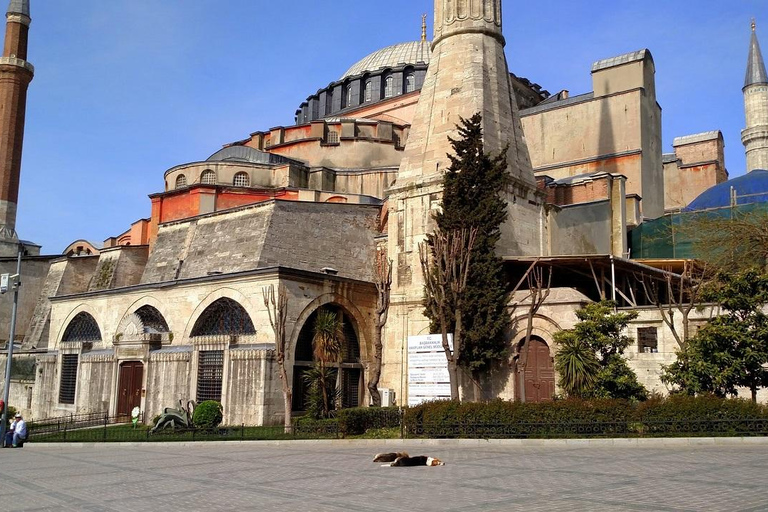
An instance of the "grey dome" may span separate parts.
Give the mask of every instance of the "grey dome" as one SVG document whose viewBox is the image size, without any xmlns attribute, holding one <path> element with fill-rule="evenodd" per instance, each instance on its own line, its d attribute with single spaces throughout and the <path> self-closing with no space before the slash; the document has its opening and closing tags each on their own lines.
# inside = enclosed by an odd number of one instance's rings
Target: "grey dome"
<svg viewBox="0 0 768 512">
<path fill-rule="evenodd" d="M 367 71 L 375 71 L 384 68 L 420 63 L 429 64 L 431 54 L 430 41 L 414 41 L 394 45 L 384 48 L 372 53 L 356 63 L 340 78 L 342 80 L 350 76 L 359 75 Z"/>
</svg>

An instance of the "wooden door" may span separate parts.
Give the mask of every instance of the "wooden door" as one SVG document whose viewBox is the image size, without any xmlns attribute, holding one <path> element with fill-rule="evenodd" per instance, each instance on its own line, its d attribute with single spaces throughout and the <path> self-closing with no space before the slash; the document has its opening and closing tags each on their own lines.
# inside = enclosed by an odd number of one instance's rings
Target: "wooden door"
<svg viewBox="0 0 768 512">
<path fill-rule="evenodd" d="M 550 350 L 546 343 L 539 339 L 532 338 L 527 348 L 528 353 L 527 362 L 525 370 L 525 398 L 526 402 L 535 402 L 550 401 L 555 393 L 555 381 L 553 361 L 550 355 Z"/>
<path fill-rule="evenodd" d="M 118 395 L 118 405 L 117 414 L 121 416 L 130 416 L 134 407 L 140 406 L 141 402 L 141 394 L 143 379 L 143 364 L 140 362 L 129 362 L 121 364 L 120 369 Z"/>
</svg>

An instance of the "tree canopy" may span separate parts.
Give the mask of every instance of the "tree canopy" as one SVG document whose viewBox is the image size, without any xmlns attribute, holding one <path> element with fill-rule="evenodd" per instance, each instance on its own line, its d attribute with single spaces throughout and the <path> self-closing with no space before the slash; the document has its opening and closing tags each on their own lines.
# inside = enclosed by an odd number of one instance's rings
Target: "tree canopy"
<svg viewBox="0 0 768 512">
<path fill-rule="evenodd" d="M 718 305 L 724 314 L 712 318 L 691 339 L 686 347 L 677 353 L 677 361 L 663 368 L 662 381 L 679 387 L 680 391 L 691 395 L 709 393 L 723 397 L 728 395 L 737 396 L 739 386 L 749 388 L 755 402 L 757 390 L 768 385 L 768 371 L 765 367 L 768 363 L 768 316 L 761 310 L 768 301 L 768 277 L 755 269 L 731 274 L 722 273 L 706 290 L 704 298 Z"/>
<path fill-rule="evenodd" d="M 561 380 L 561 386 L 569 396 L 576 396 L 584 398 L 621 398 L 637 400 L 646 400 L 648 392 L 628 365 L 622 354 L 635 341 L 630 337 L 622 334 L 628 324 L 638 316 L 636 311 L 614 312 L 615 303 L 607 300 L 597 303 L 589 303 L 576 312 L 579 322 L 571 329 L 564 330 L 555 334 L 554 338 L 560 347 L 555 359 L 555 365 Z"/>
</svg>

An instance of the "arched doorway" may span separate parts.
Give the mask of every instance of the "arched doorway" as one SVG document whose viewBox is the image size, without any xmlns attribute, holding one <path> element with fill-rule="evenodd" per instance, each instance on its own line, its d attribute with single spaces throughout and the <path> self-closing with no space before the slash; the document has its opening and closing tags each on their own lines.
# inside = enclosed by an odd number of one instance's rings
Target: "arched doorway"
<svg viewBox="0 0 768 512">
<path fill-rule="evenodd" d="M 518 385 L 517 394 L 519 400 L 524 389 L 525 401 L 534 403 L 552 400 L 555 393 L 555 379 L 554 364 L 549 347 L 545 341 L 534 335 L 526 345 L 525 340 L 521 341 L 520 355 L 517 364 L 524 364 L 523 389 Z"/>
<path fill-rule="evenodd" d="M 327 304 L 312 313 L 302 327 L 298 338 L 295 352 L 293 374 L 293 396 L 292 411 L 297 412 L 304 412 L 308 391 L 308 386 L 303 376 L 314 364 L 313 348 L 314 326 L 319 311 L 324 310 L 333 312 L 340 315 L 343 323 L 344 339 L 341 362 L 329 365 L 335 369 L 336 381 L 336 386 L 340 391 L 340 404 L 342 408 L 359 407 L 362 396 L 363 367 L 360 360 L 360 347 L 355 326 L 350 316 L 337 304 Z"/>
</svg>

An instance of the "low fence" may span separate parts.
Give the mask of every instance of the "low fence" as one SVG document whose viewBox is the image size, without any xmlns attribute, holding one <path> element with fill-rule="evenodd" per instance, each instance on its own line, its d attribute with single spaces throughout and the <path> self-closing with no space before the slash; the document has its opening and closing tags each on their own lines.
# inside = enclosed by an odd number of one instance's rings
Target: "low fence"
<svg viewBox="0 0 768 512">
<path fill-rule="evenodd" d="M 468 438 L 475 439 L 537 439 L 679 437 L 737 437 L 768 436 L 768 419 L 647 421 L 639 422 L 602 422 L 485 424 L 429 424 L 407 425 L 399 421 L 370 427 L 365 431 L 386 430 L 383 434 L 372 437 L 415 439 L 427 438 L 450 439 Z M 339 421 L 300 422 L 290 427 L 278 426 L 252 427 L 241 425 L 208 430 L 192 428 L 188 429 L 163 430 L 153 433 L 147 425 L 124 424 L 125 418 L 91 415 L 66 417 L 67 421 L 47 422 L 31 425 L 29 439 L 33 442 L 164 442 L 191 441 L 335 439 L 358 436 Z M 361 437 L 368 437 L 360 431 Z"/>
<path fill-rule="evenodd" d="M 106 413 L 92 413 L 88 414 L 73 414 L 43 419 L 42 420 L 29 422 L 28 429 L 30 435 L 40 435 L 64 432 L 68 430 L 73 430 L 84 429 L 130 422 L 131 418 L 125 415 L 117 416 L 110 416 Z M 139 418 L 139 422 L 143 422 L 143 413 Z"/>
</svg>

